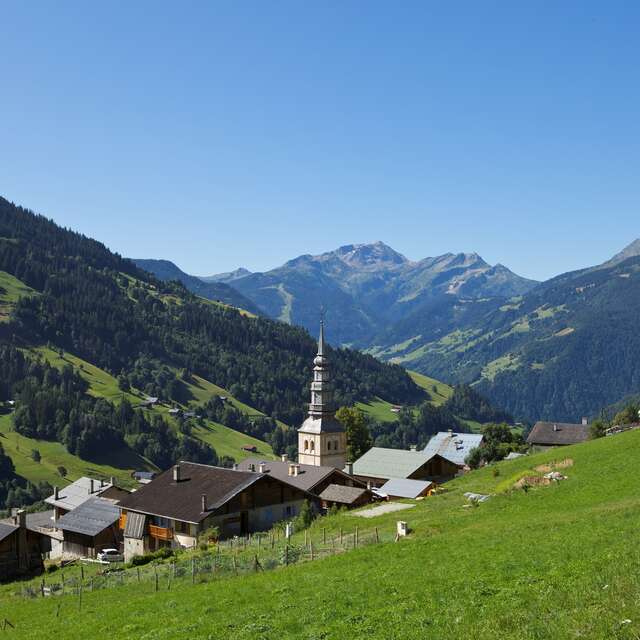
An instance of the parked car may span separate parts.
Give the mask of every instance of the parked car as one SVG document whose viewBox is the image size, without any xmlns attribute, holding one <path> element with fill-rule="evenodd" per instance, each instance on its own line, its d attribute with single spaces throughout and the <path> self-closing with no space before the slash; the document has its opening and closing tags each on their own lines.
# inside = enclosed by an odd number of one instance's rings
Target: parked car
<svg viewBox="0 0 640 640">
<path fill-rule="evenodd" d="M 97 554 L 97 559 L 101 561 L 112 562 L 124 562 L 124 557 L 118 550 L 113 548 L 103 550 Z"/>
</svg>

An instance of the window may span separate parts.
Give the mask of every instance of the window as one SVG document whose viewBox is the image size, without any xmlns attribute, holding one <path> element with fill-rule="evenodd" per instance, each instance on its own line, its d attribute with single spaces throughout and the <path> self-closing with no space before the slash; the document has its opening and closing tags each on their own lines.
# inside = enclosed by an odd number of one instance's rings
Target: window
<svg viewBox="0 0 640 640">
<path fill-rule="evenodd" d="M 313 453 L 315 449 L 315 445 L 314 441 L 311 441 L 310 446 L 310 451 Z"/>
<path fill-rule="evenodd" d="M 304 443 L 304 450 L 305 452 L 309 450 L 309 444 L 308 440 L 305 440 Z"/>
<path fill-rule="evenodd" d="M 190 527 L 189 523 L 184 522 L 180 521 L 175 521 L 175 531 L 178 533 L 186 534 L 190 534 Z"/>
<path fill-rule="evenodd" d="M 331 441 L 327 441 L 327 450 L 330 451 L 331 449 Z"/>
</svg>

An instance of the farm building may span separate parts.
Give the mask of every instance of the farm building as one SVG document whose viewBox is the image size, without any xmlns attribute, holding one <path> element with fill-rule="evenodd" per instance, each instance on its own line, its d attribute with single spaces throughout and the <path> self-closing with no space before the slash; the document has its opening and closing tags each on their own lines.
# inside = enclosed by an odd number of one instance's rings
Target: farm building
<svg viewBox="0 0 640 640">
<path fill-rule="evenodd" d="M 36 572 L 41 572 L 43 568 L 43 554 L 49 550 L 49 539 L 38 532 L 28 528 L 26 520 L 27 513 L 21 509 L 15 517 L 0 523 L 0 580 L 4 581 L 18 576 Z"/>
<path fill-rule="evenodd" d="M 296 516 L 305 500 L 318 501 L 315 497 L 306 491 L 266 473 L 243 471 L 181 461 L 171 469 L 160 474 L 150 483 L 131 494 L 120 503 L 121 512 L 120 525 L 124 530 L 124 550 L 126 559 L 165 547 L 195 547 L 199 533 L 216 526 L 222 538 L 269 529 L 275 522 Z"/>
<path fill-rule="evenodd" d="M 334 506 L 340 507 L 355 508 L 371 503 L 373 496 L 372 492 L 366 488 L 357 486 L 348 486 L 331 484 L 322 491 L 319 496 L 321 503 L 322 509 L 329 509 Z"/>
<path fill-rule="evenodd" d="M 379 494 L 385 496 L 389 499 L 416 499 L 420 497 L 427 497 L 435 490 L 437 485 L 434 482 L 426 480 L 417 480 L 394 478 L 386 482 L 378 491 Z"/>
<path fill-rule="evenodd" d="M 538 421 L 534 426 L 527 438 L 527 442 L 536 450 L 544 450 L 553 447 L 571 445 L 586 441 L 589 437 L 589 426 L 587 420 L 583 419 L 582 424 Z"/>
<path fill-rule="evenodd" d="M 96 557 L 97 553 L 106 548 L 118 548 L 122 542 L 122 534 L 118 525 L 120 510 L 114 501 L 99 497 L 91 497 L 77 507 L 64 515 L 56 523 L 56 528 L 63 532 L 62 553 L 64 557 Z"/>
<path fill-rule="evenodd" d="M 114 500 L 118 500 L 126 496 L 129 492 L 120 488 L 115 486 L 113 477 L 109 483 L 84 476 L 65 487 L 60 488 L 55 487 L 52 495 L 45 499 L 45 503 L 54 507 L 54 517 L 56 521 L 66 513 L 73 510 L 92 497 L 101 497 Z"/>
<path fill-rule="evenodd" d="M 442 482 L 457 476 L 460 467 L 454 462 L 438 454 L 431 455 L 422 451 L 391 449 L 387 448 L 373 447 L 360 458 L 354 462 L 352 468 L 354 476 L 361 481 L 369 483 L 374 487 L 380 487 L 392 478 L 399 478 Z"/>
<path fill-rule="evenodd" d="M 439 455 L 448 460 L 454 463 L 461 468 L 466 467 L 465 459 L 472 450 L 478 447 L 482 444 L 483 437 L 481 434 L 463 433 L 458 433 L 450 430 L 445 432 L 439 432 L 432 437 L 423 451 L 426 455 Z"/>
</svg>

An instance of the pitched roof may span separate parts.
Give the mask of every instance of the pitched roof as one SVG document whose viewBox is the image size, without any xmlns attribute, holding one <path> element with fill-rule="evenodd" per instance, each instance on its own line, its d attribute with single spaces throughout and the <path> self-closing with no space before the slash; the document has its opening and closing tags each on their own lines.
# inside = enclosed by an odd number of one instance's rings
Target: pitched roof
<svg viewBox="0 0 640 640">
<path fill-rule="evenodd" d="M 429 460 L 432 456 L 420 451 L 411 451 L 387 448 L 373 447 L 360 458 L 353 463 L 353 474 L 360 476 L 379 478 L 407 478 Z"/>
<path fill-rule="evenodd" d="M 418 497 L 433 484 L 431 481 L 399 478 L 392 478 L 385 483 L 378 491 L 389 496 L 414 499 Z"/>
<path fill-rule="evenodd" d="M 95 536 L 118 521 L 120 514 L 119 508 L 113 502 L 109 500 L 97 497 L 91 497 L 76 508 L 62 516 L 56 523 L 57 528 L 62 530 L 91 536 Z"/>
<path fill-rule="evenodd" d="M 312 492 L 313 488 L 332 473 L 337 472 L 347 477 L 347 474 L 333 467 L 298 464 L 299 472 L 297 476 L 289 476 L 289 466 L 297 463 L 278 461 L 267 461 L 254 457 L 250 457 L 242 461 L 238 464 L 238 468 L 243 471 L 259 470 L 260 464 L 264 464 L 264 469 L 266 473 L 275 478 L 304 490 Z"/>
<path fill-rule="evenodd" d="M 2 522 L 0 525 L 0 542 L 12 534 L 20 528 L 16 525 L 10 524 Z"/>
<path fill-rule="evenodd" d="M 351 487 L 334 484 L 330 484 L 320 493 L 319 497 L 323 500 L 331 502 L 336 502 L 349 505 L 355 502 L 364 495 L 370 493 L 366 488 L 360 487 Z"/>
<path fill-rule="evenodd" d="M 160 474 L 153 480 L 122 500 L 119 505 L 123 509 L 194 523 L 198 523 L 241 491 L 265 476 L 259 473 L 252 473 L 182 461 L 179 463 L 181 476 L 180 482 L 173 481 L 173 467 Z M 201 498 L 202 494 L 206 495 L 208 511 L 203 512 Z"/>
<path fill-rule="evenodd" d="M 483 436 L 480 434 L 445 432 L 439 432 L 432 437 L 423 451 L 430 456 L 437 454 L 446 459 L 460 466 L 464 466 L 466 457 L 472 449 L 477 448 L 482 442 Z"/>
<path fill-rule="evenodd" d="M 73 510 L 92 496 L 98 496 L 105 491 L 112 487 L 112 483 L 104 482 L 87 477 L 81 477 L 72 483 L 59 489 L 58 499 L 56 499 L 54 494 L 45 499 L 46 503 L 69 511 Z M 92 490 L 92 482 L 93 484 L 93 493 Z"/>
<path fill-rule="evenodd" d="M 589 436 L 589 426 L 581 424 L 538 421 L 534 426 L 527 438 L 527 442 L 531 444 L 554 446 L 575 444 L 587 440 Z"/>
</svg>

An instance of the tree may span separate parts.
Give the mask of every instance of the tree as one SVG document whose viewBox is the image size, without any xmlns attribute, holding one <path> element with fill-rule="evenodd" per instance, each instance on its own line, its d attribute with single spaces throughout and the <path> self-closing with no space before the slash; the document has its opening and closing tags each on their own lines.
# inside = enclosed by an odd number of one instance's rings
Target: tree
<svg viewBox="0 0 640 640">
<path fill-rule="evenodd" d="M 31 457 L 34 462 L 39 463 L 41 462 L 41 455 L 38 449 L 32 449 L 31 453 Z"/>
<path fill-rule="evenodd" d="M 359 458 L 371 448 L 372 444 L 372 439 L 364 413 L 356 407 L 341 407 L 336 414 L 336 418 L 345 428 L 347 440 L 347 456 L 348 460 L 353 461 Z"/>
<path fill-rule="evenodd" d="M 130 391 L 130 384 L 128 379 L 125 374 L 120 374 L 117 379 L 118 383 L 118 387 L 121 391 L 126 392 Z"/>
<path fill-rule="evenodd" d="M 607 426 L 604 421 L 600 419 L 596 419 L 590 424 L 589 429 L 589 439 L 595 439 L 604 437 Z"/>
<path fill-rule="evenodd" d="M 66 477 L 68 472 L 66 468 L 62 465 L 57 467 L 57 471 L 59 475 L 63 478 L 65 478 Z"/>
</svg>

